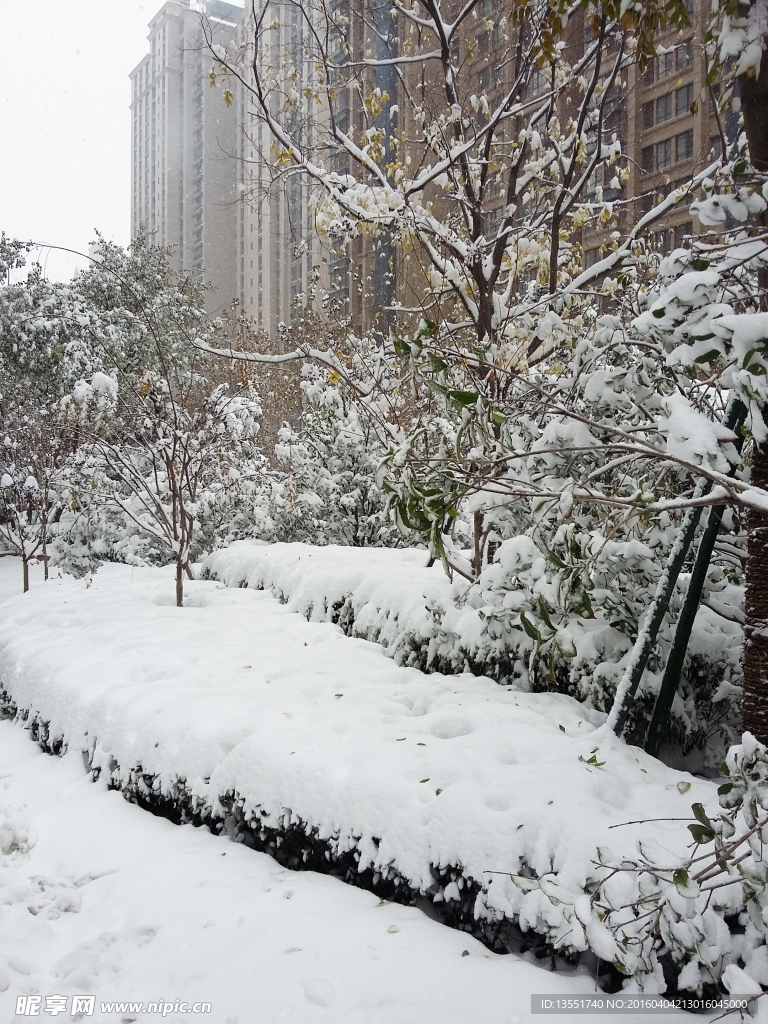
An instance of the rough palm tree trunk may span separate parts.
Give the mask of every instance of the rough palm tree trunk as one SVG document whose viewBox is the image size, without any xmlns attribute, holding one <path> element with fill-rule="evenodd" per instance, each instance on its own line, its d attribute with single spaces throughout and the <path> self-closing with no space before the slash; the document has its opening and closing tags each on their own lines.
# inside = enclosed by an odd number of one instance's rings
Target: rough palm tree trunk
<svg viewBox="0 0 768 1024">
<path fill-rule="evenodd" d="M 743 728 L 764 743 L 768 743 L 768 514 L 750 510 L 747 522 L 748 538 L 745 607 L 744 652 L 743 662 L 744 676 L 742 710 Z M 768 446 L 762 445 L 754 449 L 751 482 L 762 489 L 768 487 Z"/>
</svg>

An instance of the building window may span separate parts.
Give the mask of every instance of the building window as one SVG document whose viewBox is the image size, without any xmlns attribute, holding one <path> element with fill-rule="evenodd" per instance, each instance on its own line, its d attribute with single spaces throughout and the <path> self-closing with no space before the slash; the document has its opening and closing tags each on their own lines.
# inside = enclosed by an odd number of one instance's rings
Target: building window
<svg viewBox="0 0 768 1024">
<path fill-rule="evenodd" d="M 649 102 L 642 105 L 642 118 L 643 130 L 648 130 L 654 127 L 654 102 Z"/>
<path fill-rule="evenodd" d="M 686 221 L 674 227 L 674 242 L 675 248 L 681 248 L 684 244 L 686 237 L 690 237 L 692 234 L 692 221 Z"/>
<path fill-rule="evenodd" d="M 672 94 L 669 93 L 657 98 L 656 103 L 656 124 L 662 124 L 672 118 Z"/>
<path fill-rule="evenodd" d="M 588 194 L 593 195 L 596 191 L 597 187 L 602 186 L 604 182 L 604 171 L 605 169 L 603 164 L 598 164 L 591 174 L 588 183 L 587 190 Z"/>
<path fill-rule="evenodd" d="M 687 40 L 678 46 L 676 51 L 677 65 L 678 71 L 693 66 L 693 44 L 692 40 Z"/>
<path fill-rule="evenodd" d="M 654 146 L 643 147 L 641 154 L 641 166 L 642 172 L 648 174 L 653 172 L 655 167 L 654 154 Z"/>
<path fill-rule="evenodd" d="M 601 224 L 598 217 L 593 216 L 582 225 L 582 239 L 585 240 L 591 236 L 598 233 L 604 229 L 604 225 Z"/>
<path fill-rule="evenodd" d="M 503 194 L 504 188 L 504 180 L 501 172 L 496 172 L 488 177 L 486 189 L 488 197 L 497 197 Z"/>
<path fill-rule="evenodd" d="M 589 269 L 599 262 L 599 248 L 595 247 L 587 250 L 584 253 L 584 268 Z"/>
<path fill-rule="evenodd" d="M 531 95 L 536 96 L 547 91 L 549 86 L 546 68 L 535 68 L 532 73 L 531 80 Z"/>
<path fill-rule="evenodd" d="M 677 89 L 675 96 L 675 113 L 678 118 L 691 112 L 691 108 L 693 101 L 693 86 L 691 82 Z"/>
<path fill-rule="evenodd" d="M 716 159 L 722 155 L 722 140 L 720 134 L 710 137 L 710 150 L 712 158 Z"/>
<path fill-rule="evenodd" d="M 503 223 L 504 219 L 505 208 L 503 207 L 498 207 L 487 214 L 488 222 L 489 237 L 493 238 L 497 236 L 500 229 Z"/>
<path fill-rule="evenodd" d="M 660 171 L 665 169 L 672 165 L 672 139 L 667 139 L 661 141 L 656 144 L 656 168 Z"/>
<path fill-rule="evenodd" d="M 660 54 L 657 59 L 658 80 L 662 80 L 672 74 L 675 69 L 675 53 L 674 50 L 667 53 Z"/>
<path fill-rule="evenodd" d="M 655 77 L 656 63 L 654 59 L 650 59 L 648 63 L 643 75 L 643 82 L 645 86 L 652 86 L 655 81 Z"/>
<path fill-rule="evenodd" d="M 487 93 L 490 85 L 491 73 L 490 67 L 486 67 L 479 72 L 478 77 L 478 91 L 481 93 Z"/>
<path fill-rule="evenodd" d="M 687 189 L 677 203 L 678 207 L 683 207 L 691 205 L 695 197 L 693 188 L 690 187 L 690 181 L 686 177 L 674 182 L 673 186 L 675 189 L 682 188 Z"/>
<path fill-rule="evenodd" d="M 676 162 L 681 162 L 693 158 L 693 131 L 689 130 L 676 136 L 675 141 L 675 154 Z"/>
</svg>

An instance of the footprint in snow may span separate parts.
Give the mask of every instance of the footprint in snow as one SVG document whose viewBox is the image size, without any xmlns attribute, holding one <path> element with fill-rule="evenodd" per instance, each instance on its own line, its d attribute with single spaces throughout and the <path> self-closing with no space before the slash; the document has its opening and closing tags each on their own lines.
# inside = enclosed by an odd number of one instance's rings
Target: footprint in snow
<svg viewBox="0 0 768 1024">
<path fill-rule="evenodd" d="M 329 1006 L 333 999 L 335 994 L 334 989 L 330 982 L 324 979 L 310 979 L 304 983 L 303 987 L 305 996 L 308 1002 L 323 1007 Z"/>
<path fill-rule="evenodd" d="M 471 734 L 475 729 L 468 720 L 460 717 L 446 717 L 435 722 L 430 731 L 436 738 L 445 739 L 451 739 Z"/>
<path fill-rule="evenodd" d="M 485 806 L 489 809 L 504 812 L 509 810 L 511 806 L 510 801 L 504 797 L 496 795 L 498 796 L 489 796 L 485 802 Z"/>
</svg>

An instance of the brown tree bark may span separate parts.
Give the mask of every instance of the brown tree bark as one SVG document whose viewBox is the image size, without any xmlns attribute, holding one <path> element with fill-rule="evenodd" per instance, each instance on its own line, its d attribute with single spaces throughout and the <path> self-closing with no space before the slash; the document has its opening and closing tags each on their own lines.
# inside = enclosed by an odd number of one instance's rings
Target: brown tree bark
<svg viewBox="0 0 768 1024">
<path fill-rule="evenodd" d="M 768 172 L 768 62 L 764 53 L 759 76 L 752 78 L 742 76 L 739 80 L 739 90 L 751 165 L 758 172 Z"/>
<path fill-rule="evenodd" d="M 746 575 L 745 616 L 743 665 L 744 675 L 742 710 L 743 729 L 752 733 L 761 742 L 768 744 L 768 515 L 751 510 L 748 517 L 748 545 Z M 751 479 L 755 486 L 768 488 L 768 446 L 763 445 L 754 449 Z"/>
<path fill-rule="evenodd" d="M 768 744 L 768 516 L 752 511 L 747 519 L 748 543 L 746 571 L 745 621 L 743 657 L 744 680 L 742 704 L 742 729 L 750 732 L 763 743 Z M 757 172 L 768 173 L 768 61 L 764 55 L 760 74 L 755 78 L 742 77 L 738 82 L 751 164 Z M 768 443 L 754 448 L 751 478 L 755 486 L 768 487 Z M 761 309 L 768 310 L 768 268 L 761 268 L 757 275 Z M 762 227 L 768 226 L 768 211 L 764 211 L 761 217 Z"/>
<path fill-rule="evenodd" d="M 484 516 L 481 511 L 475 511 L 473 516 L 474 542 L 473 572 L 476 579 L 482 571 L 483 537 L 483 524 Z"/>
<path fill-rule="evenodd" d="M 176 603 L 177 607 L 183 607 L 183 586 L 184 566 L 181 557 L 177 555 L 176 562 Z"/>
</svg>

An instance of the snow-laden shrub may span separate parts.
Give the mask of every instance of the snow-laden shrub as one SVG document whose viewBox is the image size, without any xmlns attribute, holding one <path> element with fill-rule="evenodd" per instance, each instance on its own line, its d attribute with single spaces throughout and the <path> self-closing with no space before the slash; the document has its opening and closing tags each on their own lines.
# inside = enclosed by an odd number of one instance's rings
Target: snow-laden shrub
<svg viewBox="0 0 768 1024">
<path fill-rule="evenodd" d="M 410 340 L 407 356 L 437 395 L 438 415 L 400 438 L 383 459 L 380 476 L 399 521 L 419 531 L 450 572 L 468 578 L 465 602 L 482 620 L 474 634 L 452 637 L 451 612 L 436 614 L 435 629 L 449 658 L 475 665 L 494 664 L 494 674 L 523 685 L 564 690 L 607 710 L 620 690 L 619 711 L 631 710 L 629 737 L 637 739 L 654 703 L 685 589 L 682 560 L 666 575 L 678 538 L 692 568 L 704 519 L 696 526 L 694 506 L 716 485 L 732 504 L 723 516 L 720 534 L 695 575 L 705 579 L 698 629 L 690 644 L 672 714 L 670 741 L 702 747 L 713 723 L 727 741 L 735 694 L 742 678 L 737 648 L 741 645 L 747 509 L 758 509 L 765 496 L 749 489 L 750 435 L 759 442 L 764 436 L 766 313 L 756 310 L 756 285 L 768 259 L 764 244 L 745 235 L 723 248 L 701 244 L 674 252 L 652 268 L 639 249 L 637 263 L 608 314 L 585 309 L 550 365 L 499 370 L 496 352 L 489 355 L 482 376 L 451 360 L 435 326 Z M 519 545 L 525 539 L 537 549 L 522 574 L 497 559 L 505 545 Z M 461 553 L 450 543 L 451 523 L 461 518 L 473 524 L 472 551 Z M 755 192 L 737 199 L 755 212 L 765 209 L 765 199 Z M 735 407 L 742 402 L 746 417 L 742 425 Z"/>
<path fill-rule="evenodd" d="M 617 858 L 606 846 L 597 850 L 590 877 L 580 891 L 567 889 L 554 873 L 536 878 L 515 876 L 515 884 L 525 892 L 520 913 L 531 925 L 549 935 L 554 944 L 592 950 L 630 979 L 624 989 L 654 993 L 666 991 L 662 958 L 675 970 L 677 989 L 699 995 L 724 985 L 733 995 L 760 996 L 768 979 L 768 750 L 746 732 L 741 743 L 730 750 L 722 767 L 726 780 L 719 788 L 720 812 L 710 819 L 701 803 L 692 804 L 690 853 L 685 858 L 667 849 L 656 839 L 638 840 L 636 857 Z M 752 1004 L 753 1017 L 768 1021 L 768 1006 L 763 999 Z M 595 757 L 594 770 L 601 771 L 602 765 Z"/>
<path fill-rule="evenodd" d="M 203 570 L 228 585 L 270 590 L 293 610 L 315 621 L 335 621 L 347 634 L 380 643 L 394 661 L 430 672 L 460 673 L 468 671 L 523 690 L 565 692 L 599 711 L 608 711 L 631 651 L 635 628 L 608 573 L 590 576 L 589 558 L 575 558 L 567 531 L 550 551 L 526 534 L 500 543 L 493 560 L 472 586 L 458 575 L 449 581 L 439 564 L 427 569 L 428 552 L 411 550 L 371 562 L 361 553 L 301 544 L 258 545 L 238 544 L 209 556 Z M 742 627 L 716 612 L 717 595 L 724 606 L 738 607 L 742 589 L 711 575 L 708 605 L 699 609 L 672 719 L 675 741 L 701 768 L 716 770 L 725 751 L 738 734 L 739 660 Z M 665 626 L 658 656 L 646 674 L 641 704 L 650 702 L 659 680 L 672 632 L 672 618 Z M 627 548 L 618 548 L 611 572 L 628 576 Z M 636 622 L 644 612 L 639 600 L 633 611 Z"/>
<path fill-rule="evenodd" d="M 376 483 L 376 471 L 383 452 L 371 419 L 359 402 L 350 399 L 338 382 L 331 380 L 328 372 L 307 366 L 301 387 L 307 401 L 300 427 L 295 428 L 286 423 L 279 432 L 275 449 L 278 471 L 273 474 L 271 492 L 260 510 L 266 517 L 261 529 L 271 528 L 269 539 L 355 546 L 399 546 L 406 542 L 387 511 L 386 496 Z M 263 536 L 258 524 L 254 524 L 254 534 Z"/>
</svg>

